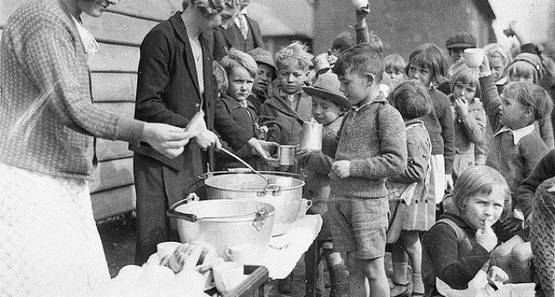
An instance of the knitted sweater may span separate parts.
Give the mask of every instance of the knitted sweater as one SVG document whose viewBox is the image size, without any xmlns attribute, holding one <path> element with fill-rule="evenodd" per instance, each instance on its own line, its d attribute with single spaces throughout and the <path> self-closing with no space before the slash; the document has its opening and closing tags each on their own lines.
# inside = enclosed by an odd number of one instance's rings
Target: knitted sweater
<svg viewBox="0 0 555 297">
<path fill-rule="evenodd" d="M 1 90 L 0 109 L 0 162 L 21 168 L 57 176 L 84 178 L 93 172 L 94 142 L 93 136 L 136 143 L 141 139 L 144 122 L 122 118 L 118 115 L 101 110 L 92 104 L 89 73 L 86 63 L 87 57 L 81 39 L 68 11 L 55 0 L 33 0 L 24 4 L 11 15 L 4 29 L 0 46 L 0 86 Z M 31 110 L 33 116 L 21 126 L 16 125 L 22 116 Z"/>
<path fill-rule="evenodd" d="M 334 160 L 350 160 L 350 177 L 343 179 L 335 179 L 331 181 L 331 191 L 337 195 L 364 198 L 384 197 L 388 194 L 385 184 L 385 179 L 402 173 L 405 168 L 407 157 L 405 127 L 401 116 L 397 110 L 387 103 L 387 99 L 379 98 L 358 109 L 353 109 L 346 115 L 338 136 L 331 144 L 326 144 L 326 147 L 331 146 L 336 147 Z"/>
<path fill-rule="evenodd" d="M 515 146 L 512 133 L 504 132 L 493 136 L 487 160 L 487 165 L 497 169 L 504 177 L 509 185 L 513 199 L 517 196 L 517 190 L 520 184 L 532 171 L 541 158 L 547 153 L 548 149 L 535 127 L 533 132 L 525 136 Z M 492 75 L 486 77 L 480 78 L 480 83 L 483 94 L 482 98 L 486 113 L 488 117 L 494 133 L 498 132 L 503 126 L 499 121 L 499 108 L 502 103 L 501 99 L 498 95 Z"/>
<path fill-rule="evenodd" d="M 455 138 L 453 120 L 451 109 L 451 105 L 447 96 L 432 86 L 429 91 L 434 108 L 428 115 L 422 118 L 423 121 L 430 136 L 432 147 L 432 155 L 439 155 L 443 154 L 445 161 L 445 174 L 451 174 L 452 172 L 455 149 Z"/>
</svg>

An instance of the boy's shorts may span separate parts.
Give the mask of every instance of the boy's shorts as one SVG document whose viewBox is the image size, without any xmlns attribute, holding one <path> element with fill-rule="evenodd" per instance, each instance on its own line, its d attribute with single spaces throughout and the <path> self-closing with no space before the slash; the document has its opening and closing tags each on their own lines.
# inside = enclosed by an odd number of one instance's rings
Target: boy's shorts
<svg viewBox="0 0 555 297">
<path fill-rule="evenodd" d="M 387 197 L 369 198 L 362 198 L 339 196 L 331 194 L 328 204 L 328 213 L 330 220 L 329 226 L 335 250 L 339 252 L 354 252 L 355 257 L 362 260 L 369 260 L 385 256 L 386 235 L 388 226 L 389 201 Z"/>
</svg>

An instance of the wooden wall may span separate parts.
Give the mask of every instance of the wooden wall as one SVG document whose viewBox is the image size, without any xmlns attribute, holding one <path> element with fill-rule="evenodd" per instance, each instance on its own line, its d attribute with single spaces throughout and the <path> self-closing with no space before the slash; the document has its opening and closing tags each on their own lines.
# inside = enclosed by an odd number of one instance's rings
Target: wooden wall
<svg viewBox="0 0 555 297">
<path fill-rule="evenodd" d="M 92 96 L 95 104 L 104 109 L 128 117 L 133 118 L 139 55 L 139 46 L 146 33 L 160 21 L 165 20 L 176 11 L 180 9 L 181 0 L 121 0 L 117 5 L 113 6 L 99 18 L 83 16 L 83 21 L 86 27 L 96 38 L 100 45 L 100 50 L 95 56 L 91 69 Z M 133 210 L 135 206 L 135 192 L 133 183 L 132 154 L 127 148 L 127 143 L 116 141 L 110 141 L 99 139 L 97 143 L 97 156 L 99 160 L 99 165 L 90 182 L 90 188 L 94 213 L 97 220 L 106 218 L 113 215 Z M 6 22 L 9 16 L 22 2 L 21 0 L 0 0 L 0 31 Z"/>
</svg>

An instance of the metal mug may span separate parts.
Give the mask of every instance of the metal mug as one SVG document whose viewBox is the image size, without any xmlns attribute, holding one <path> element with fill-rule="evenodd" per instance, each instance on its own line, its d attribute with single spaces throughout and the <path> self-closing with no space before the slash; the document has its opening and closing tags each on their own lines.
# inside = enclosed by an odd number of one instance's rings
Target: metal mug
<svg viewBox="0 0 555 297">
<path fill-rule="evenodd" d="M 323 125 L 315 122 L 304 122 L 303 125 L 302 135 L 300 148 L 303 150 L 314 151 L 321 151 L 322 147 Z"/>
<path fill-rule="evenodd" d="M 280 144 L 278 153 L 279 155 L 279 164 L 282 165 L 294 165 L 295 163 L 295 152 L 296 146 L 294 145 L 281 145 Z"/>
</svg>

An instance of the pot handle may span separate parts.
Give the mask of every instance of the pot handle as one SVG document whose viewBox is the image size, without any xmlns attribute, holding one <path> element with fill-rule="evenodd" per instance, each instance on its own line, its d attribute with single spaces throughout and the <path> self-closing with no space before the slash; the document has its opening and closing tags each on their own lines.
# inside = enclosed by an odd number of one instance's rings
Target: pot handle
<svg viewBox="0 0 555 297">
<path fill-rule="evenodd" d="M 266 218 L 267 218 L 269 213 L 267 212 L 269 211 L 264 208 L 261 208 L 257 210 L 255 214 L 255 218 L 253 222 L 252 221 L 252 225 L 256 230 L 257 231 L 261 231 L 265 223 Z"/>
<path fill-rule="evenodd" d="M 188 203 L 192 201 L 198 201 L 200 200 L 198 196 L 194 193 L 190 193 L 187 198 L 186 198 L 175 203 L 167 210 L 166 215 L 173 218 L 182 219 L 192 222 L 194 222 L 198 221 L 198 217 L 194 214 L 186 213 L 179 212 L 175 209 L 180 206 Z"/>
</svg>

